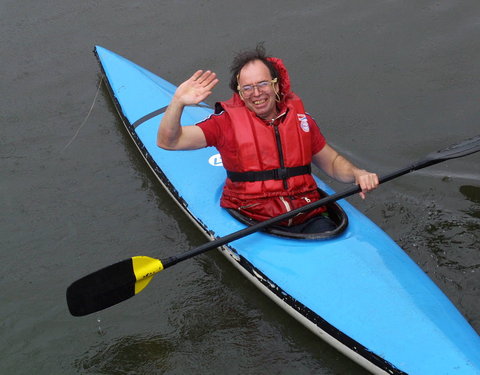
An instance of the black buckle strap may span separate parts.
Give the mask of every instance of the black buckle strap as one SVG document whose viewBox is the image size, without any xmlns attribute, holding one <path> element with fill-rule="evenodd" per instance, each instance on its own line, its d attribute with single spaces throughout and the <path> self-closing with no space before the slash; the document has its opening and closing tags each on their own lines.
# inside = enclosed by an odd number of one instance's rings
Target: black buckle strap
<svg viewBox="0 0 480 375">
<path fill-rule="evenodd" d="M 281 168 L 263 171 L 234 172 L 227 170 L 227 175 L 230 180 L 234 182 L 250 182 L 272 180 L 285 180 L 292 177 L 307 174 L 311 174 L 311 168 L 310 164 L 302 166 Z"/>
</svg>

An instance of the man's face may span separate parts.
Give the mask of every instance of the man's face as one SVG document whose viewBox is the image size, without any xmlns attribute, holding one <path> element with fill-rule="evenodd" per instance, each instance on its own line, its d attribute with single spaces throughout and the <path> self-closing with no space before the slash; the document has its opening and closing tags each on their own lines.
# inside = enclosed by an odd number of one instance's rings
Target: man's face
<svg viewBox="0 0 480 375">
<path fill-rule="evenodd" d="M 261 60 L 254 60 L 243 67 L 239 74 L 238 82 L 240 89 L 240 96 L 249 110 L 253 111 L 258 117 L 266 120 L 270 120 L 276 117 L 278 113 L 276 105 L 276 90 L 278 93 L 278 83 L 270 83 L 272 79 L 270 71 L 266 65 Z M 268 81 L 268 85 L 264 83 Z M 261 86 L 255 86 L 259 84 Z"/>
</svg>

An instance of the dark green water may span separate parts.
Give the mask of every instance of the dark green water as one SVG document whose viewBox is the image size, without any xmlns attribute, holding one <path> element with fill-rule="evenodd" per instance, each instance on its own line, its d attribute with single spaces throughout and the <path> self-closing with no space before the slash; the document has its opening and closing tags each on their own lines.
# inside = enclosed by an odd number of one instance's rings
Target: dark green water
<svg viewBox="0 0 480 375">
<path fill-rule="evenodd" d="M 105 311 L 83 318 L 70 317 L 65 302 L 65 289 L 72 281 L 99 268 L 135 255 L 164 256 L 180 253 L 206 241 L 155 181 L 122 127 L 104 87 L 97 92 L 100 71 L 92 52 L 95 43 L 111 49 L 177 84 L 199 67 L 215 70 L 222 81 L 208 103 L 227 97 L 228 67 L 234 52 L 263 40 L 272 54 L 283 58 L 290 71 L 294 88 L 331 143 L 356 163 L 384 174 L 443 147 L 480 133 L 480 3 L 476 1 L 304 1 L 229 2 L 215 1 L 1 1 L 0 6 L 1 75 L 0 128 L 0 296 L 1 374 L 313 374 L 365 374 L 361 368 L 319 340 L 262 295 L 215 251 L 192 259 L 158 275 L 141 295 Z M 480 327 L 480 154 L 428 168 L 384 185 L 365 201 L 353 197 L 352 202 L 391 235 L 442 289 L 479 333 Z"/>
</svg>

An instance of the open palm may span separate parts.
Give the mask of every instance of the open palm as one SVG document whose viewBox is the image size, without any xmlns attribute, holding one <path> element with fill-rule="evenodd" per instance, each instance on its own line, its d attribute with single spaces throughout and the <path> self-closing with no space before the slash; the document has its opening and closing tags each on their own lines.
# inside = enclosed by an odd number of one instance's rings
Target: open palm
<svg viewBox="0 0 480 375">
<path fill-rule="evenodd" d="M 213 87 L 220 81 L 216 78 L 216 74 L 210 71 L 205 71 L 199 70 L 193 74 L 191 78 L 184 82 L 178 87 L 176 91 L 175 96 L 183 105 L 194 105 L 199 103 L 209 96 L 212 92 Z"/>
</svg>

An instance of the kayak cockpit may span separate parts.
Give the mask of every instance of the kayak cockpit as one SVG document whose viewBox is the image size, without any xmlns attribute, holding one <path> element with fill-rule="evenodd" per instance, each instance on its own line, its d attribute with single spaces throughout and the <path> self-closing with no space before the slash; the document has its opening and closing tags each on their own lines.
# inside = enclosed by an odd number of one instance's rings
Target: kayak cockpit
<svg viewBox="0 0 480 375">
<path fill-rule="evenodd" d="M 313 233 L 298 233 L 290 231 L 285 227 L 276 225 L 264 228 L 263 231 L 270 234 L 283 237 L 298 239 L 308 239 L 310 240 L 327 239 L 335 237 L 341 234 L 348 226 L 348 217 L 344 210 L 336 202 L 332 202 L 326 205 L 327 211 L 326 213 L 328 217 L 335 225 L 335 229 Z M 237 210 L 233 209 L 226 209 L 234 218 L 247 225 L 250 226 L 257 224 L 258 222 L 244 215 Z M 319 189 L 322 197 L 327 196 L 325 192 Z"/>
</svg>

